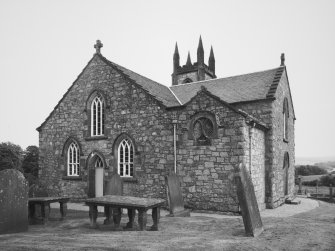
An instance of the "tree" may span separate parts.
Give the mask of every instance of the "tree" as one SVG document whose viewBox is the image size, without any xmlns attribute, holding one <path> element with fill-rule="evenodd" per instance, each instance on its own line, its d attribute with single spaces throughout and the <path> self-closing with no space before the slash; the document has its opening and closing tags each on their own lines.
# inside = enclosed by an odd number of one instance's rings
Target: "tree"
<svg viewBox="0 0 335 251">
<path fill-rule="evenodd" d="M 23 151 L 21 147 L 10 142 L 2 142 L 4 143 L 0 143 L 0 172 L 1 170 L 10 169 L 16 169 L 20 171 L 22 171 L 21 166 L 23 155 Z"/>
<path fill-rule="evenodd" d="M 38 166 L 39 150 L 37 146 L 35 146 L 31 145 L 33 146 L 28 146 L 25 151 L 24 158 L 22 164 L 22 168 L 24 172 L 24 173 L 33 175 L 33 176 L 37 178 L 38 176 Z"/>
<path fill-rule="evenodd" d="M 299 166 L 296 166 L 295 169 L 295 174 L 296 176 L 300 175 L 304 176 L 313 175 L 318 175 L 327 174 L 327 171 L 324 169 L 317 166 L 311 165 L 303 165 Z"/>
</svg>

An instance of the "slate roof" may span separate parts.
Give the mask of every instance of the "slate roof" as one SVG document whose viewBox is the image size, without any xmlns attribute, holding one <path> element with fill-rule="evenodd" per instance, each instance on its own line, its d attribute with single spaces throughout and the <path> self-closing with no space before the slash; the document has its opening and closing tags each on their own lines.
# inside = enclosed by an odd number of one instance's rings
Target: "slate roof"
<svg viewBox="0 0 335 251">
<path fill-rule="evenodd" d="M 176 107 L 184 105 L 192 99 L 201 89 L 203 87 L 222 101 L 230 104 L 234 103 L 268 99 L 273 97 L 277 88 L 278 83 L 283 73 L 284 67 L 281 67 L 269 70 L 236 76 L 226 78 L 214 79 L 177 85 L 169 87 L 156 82 L 108 60 L 100 54 L 95 54 L 95 56 L 99 56 L 104 62 L 118 71 L 127 79 L 141 87 L 143 89 L 166 107 Z M 74 82 L 46 119 L 37 130 L 39 131 L 72 88 L 77 79 Z M 93 57 L 77 78 L 78 79 L 92 60 L 95 57 Z"/>
<path fill-rule="evenodd" d="M 131 79 L 137 84 L 141 86 L 144 89 L 150 94 L 155 97 L 158 101 L 162 102 L 166 107 L 180 106 L 181 105 L 176 98 L 172 91 L 166 86 L 158 83 L 152 80 L 134 72 L 124 67 L 110 61 L 100 55 L 101 57 L 105 62 L 113 67 L 115 67 L 124 74 L 128 76 Z"/>
<path fill-rule="evenodd" d="M 208 80 L 177 85 L 169 87 L 178 98 L 182 104 L 189 102 L 201 88 L 202 85 L 210 92 L 222 100 L 228 103 L 246 102 L 248 101 L 261 100 L 273 97 L 268 95 L 270 89 L 274 82 L 283 73 L 283 67 L 279 67 L 274 69 L 231 77 Z"/>
</svg>

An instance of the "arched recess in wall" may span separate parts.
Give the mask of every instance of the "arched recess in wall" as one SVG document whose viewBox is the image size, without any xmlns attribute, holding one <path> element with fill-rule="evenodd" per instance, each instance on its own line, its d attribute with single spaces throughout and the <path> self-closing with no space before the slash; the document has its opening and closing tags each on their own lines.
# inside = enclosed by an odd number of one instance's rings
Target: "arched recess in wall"
<svg viewBox="0 0 335 251">
<path fill-rule="evenodd" d="M 103 195 L 104 183 L 104 175 L 105 169 L 109 168 L 108 167 L 104 156 L 100 151 L 96 150 L 95 150 L 91 153 L 90 153 L 87 159 L 87 164 L 86 164 L 88 171 L 88 197 L 90 198 Z"/>
<path fill-rule="evenodd" d="M 193 80 L 189 78 L 185 78 L 187 79 L 184 79 L 182 83 L 184 84 L 187 83 L 192 83 L 193 81 Z"/>
<path fill-rule="evenodd" d="M 288 196 L 289 184 L 289 171 L 290 165 L 289 156 L 288 152 L 285 152 L 284 156 L 283 165 L 283 189 L 285 197 L 287 194 Z"/>
<path fill-rule="evenodd" d="M 200 112 L 198 112 L 191 117 L 188 126 L 189 130 L 188 131 L 188 139 L 192 140 L 194 141 L 194 145 L 211 145 L 212 141 L 212 139 L 214 139 L 218 137 L 218 126 L 216 122 L 216 118 L 214 114 L 210 112 L 204 111 Z"/>
<path fill-rule="evenodd" d="M 289 109 L 288 100 L 285 96 L 283 104 L 283 136 L 284 140 L 288 141 L 288 127 L 289 113 Z"/>
<path fill-rule="evenodd" d="M 113 144 L 112 151 L 113 157 L 114 155 L 114 160 L 113 165 L 114 169 L 113 171 L 118 173 L 121 177 L 128 178 L 132 178 L 136 177 L 135 167 L 137 160 L 136 155 L 138 154 L 137 147 L 137 146 L 133 137 L 126 133 L 121 133 L 116 139 Z"/>
</svg>

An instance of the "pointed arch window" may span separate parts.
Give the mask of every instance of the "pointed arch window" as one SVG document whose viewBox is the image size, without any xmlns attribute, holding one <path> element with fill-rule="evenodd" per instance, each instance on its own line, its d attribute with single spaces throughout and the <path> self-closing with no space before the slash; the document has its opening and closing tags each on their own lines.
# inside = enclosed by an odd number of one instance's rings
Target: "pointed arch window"
<svg viewBox="0 0 335 251">
<path fill-rule="evenodd" d="M 118 172 L 121 177 L 133 177 L 134 175 L 134 147 L 130 139 L 126 138 L 125 137 L 120 143 L 118 147 Z"/>
<path fill-rule="evenodd" d="M 67 152 L 67 176 L 79 176 L 80 174 L 80 160 L 79 147 L 77 143 L 76 142 L 72 142 L 69 146 Z"/>
<path fill-rule="evenodd" d="M 99 157 L 101 156 L 97 156 L 95 163 L 95 168 L 103 168 L 104 166 L 102 159 Z"/>
<path fill-rule="evenodd" d="M 105 121 L 104 106 L 105 108 L 104 100 L 101 95 L 98 94 L 93 100 L 91 106 L 91 136 L 103 136 L 104 134 L 104 119 Z"/>
<path fill-rule="evenodd" d="M 285 152 L 284 156 L 283 169 L 283 185 L 284 195 L 288 195 L 288 189 L 289 181 L 288 183 L 289 177 L 289 169 L 290 165 L 289 160 L 289 156 L 288 152 Z"/>
<path fill-rule="evenodd" d="M 287 98 L 284 99 L 283 108 L 283 136 L 284 140 L 288 141 L 288 127 L 289 113 L 288 102 Z"/>
</svg>

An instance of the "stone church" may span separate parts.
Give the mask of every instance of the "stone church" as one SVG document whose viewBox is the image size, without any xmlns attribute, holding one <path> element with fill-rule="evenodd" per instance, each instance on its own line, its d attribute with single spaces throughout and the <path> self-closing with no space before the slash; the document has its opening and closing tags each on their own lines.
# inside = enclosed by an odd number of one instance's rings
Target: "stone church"
<svg viewBox="0 0 335 251">
<path fill-rule="evenodd" d="M 40 179 L 50 195 L 62 195 L 77 199 L 103 195 L 106 182 L 116 171 L 122 177 L 124 195 L 159 198 L 166 199 L 165 176 L 173 172 L 179 176 L 186 206 L 195 209 L 226 211 L 238 211 L 238 203 L 234 181 L 234 168 L 242 162 L 251 175 L 258 203 L 260 209 L 278 207 L 294 194 L 294 125 L 295 117 L 284 55 L 282 53 L 280 66 L 268 70 L 224 78 L 216 78 L 214 48 L 210 49 L 208 64 L 205 63 L 204 48 L 200 37 L 197 50 L 197 62 L 192 62 L 189 54 L 185 65 L 181 65 L 177 44 L 173 56 L 172 86 L 163 85 L 108 60 L 101 53 L 102 43 L 98 40 L 94 47 L 96 52 L 44 122 L 38 127 L 40 152 Z"/>
</svg>

